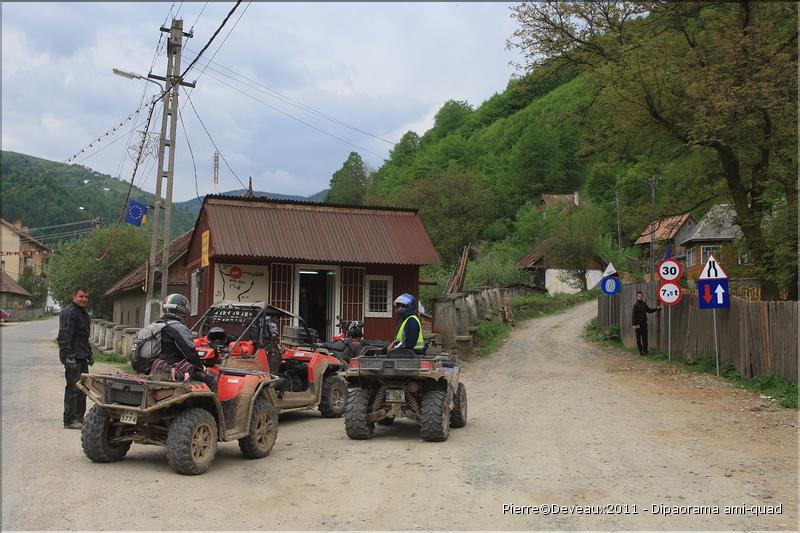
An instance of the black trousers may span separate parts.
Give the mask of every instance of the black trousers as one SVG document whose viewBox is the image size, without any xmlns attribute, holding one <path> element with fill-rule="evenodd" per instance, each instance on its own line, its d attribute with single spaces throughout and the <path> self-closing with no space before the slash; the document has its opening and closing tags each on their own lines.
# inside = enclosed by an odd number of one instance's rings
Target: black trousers
<svg viewBox="0 0 800 533">
<path fill-rule="evenodd" d="M 76 386 L 81 374 L 88 372 L 88 361 L 85 359 L 76 359 L 76 365 L 74 369 L 70 369 L 65 366 L 65 375 L 66 383 L 64 397 L 64 407 L 63 420 L 64 424 L 68 424 L 76 420 L 83 420 L 86 408 L 86 396 Z"/>
<path fill-rule="evenodd" d="M 638 349 L 640 354 L 646 354 L 648 350 L 648 334 L 647 323 L 643 323 L 645 324 L 640 324 L 636 330 L 636 340 Z"/>
</svg>

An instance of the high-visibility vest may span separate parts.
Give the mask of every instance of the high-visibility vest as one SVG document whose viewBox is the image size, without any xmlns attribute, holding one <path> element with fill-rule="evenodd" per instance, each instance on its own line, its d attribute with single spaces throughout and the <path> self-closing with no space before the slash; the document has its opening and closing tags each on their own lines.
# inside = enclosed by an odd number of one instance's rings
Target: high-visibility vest
<svg viewBox="0 0 800 533">
<path fill-rule="evenodd" d="M 424 341 L 423 337 L 422 326 L 419 317 L 415 315 L 411 315 L 403 321 L 398 329 L 397 333 L 394 340 L 403 343 L 403 336 L 406 324 L 408 320 L 412 318 L 416 320 L 419 326 L 419 332 L 417 340 L 413 348 L 415 350 L 424 350 Z"/>
</svg>

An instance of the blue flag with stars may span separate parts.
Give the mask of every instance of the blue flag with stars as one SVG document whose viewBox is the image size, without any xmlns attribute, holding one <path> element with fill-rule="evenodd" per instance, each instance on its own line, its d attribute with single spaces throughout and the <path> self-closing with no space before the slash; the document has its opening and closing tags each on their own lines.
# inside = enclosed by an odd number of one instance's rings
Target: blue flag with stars
<svg viewBox="0 0 800 533">
<path fill-rule="evenodd" d="M 663 259 L 667 259 L 672 257 L 671 255 L 671 251 L 669 246 L 668 244 L 663 258 Z"/>
<path fill-rule="evenodd" d="M 125 222 L 138 227 L 141 226 L 147 214 L 147 205 L 141 202 L 131 199 L 129 202 L 125 218 Z"/>
</svg>

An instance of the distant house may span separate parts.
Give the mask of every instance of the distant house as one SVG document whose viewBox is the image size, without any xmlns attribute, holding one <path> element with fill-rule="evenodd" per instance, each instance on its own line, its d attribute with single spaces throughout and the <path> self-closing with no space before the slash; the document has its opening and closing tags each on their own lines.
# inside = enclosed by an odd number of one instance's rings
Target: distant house
<svg viewBox="0 0 800 533">
<path fill-rule="evenodd" d="M 683 260 L 685 250 L 682 244 L 688 237 L 692 235 L 696 227 L 696 222 L 689 212 L 683 214 L 661 218 L 649 224 L 635 242 L 640 251 L 640 258 L 649 259 L 651 251 L 651 243 L 652 241 L 654 257 L 661 258 L 664 254 L 668 245 L 672 256 L 679 259 Z"/>
<path fill-rule="evenodd" d="M 568 209 L 585 207 L 585 202 L 582 201 L 578 192 L 574 192 L 573 194 L 542 194 L 539 204 L 539 208 L 542 209 L 550 208 L 556 206 L 560 206 Z"/>
<path fill-rule="evenodd" d="M 725 266 L 745 265 L 749 263 L 746 254 L 739 254 L 734 243 L 741 236 L 741 231 L 736 221 L 736 214 L 732 205 L 726 204 L 719 204 L 712 207 L 696 226 L 693 232 L 680 243 L 685 249 L 685 258 L 684 263 L 687 279 L 693 280 L 698 278 L 709 255 L 713 254 L 720 263 Z"/>
<path fill-rule="evenodd" d="M 534 278 L 534 286 L 545 290 L 551 295 L 559 293 L 577 293 L 580 289 L 572 286 L 564 280 L 568 279 L 568 269 L 553 255 L 553 249 L 557 241 L 557 237 L 551 237 L 541 242 L 527 255 L 518 263 L 519 268 L 533 272 Z M 592 288 L 601 280 L 603 271 L 605 267 L 605 263 L 601 258 L 596 256 L 586 262 L 586 279 L 588 288 Z"/>
<path fill-rule="evenodd" d="M 128 273 L 105 292 L 105 296 L 111 298 L 113 302 L 113 310 L 112 321 L 122 325 L 133 327 L 143 327 L 146 298 L 145 284 L 147 264 L 145 264 Z M 188 295 L 187 278 L 185 261 L 192 232 L 186 232 L 170 242 L 168 282 L 168 294 L 177 293 Z M 161 265 L 161 252 L 156 255 L 156 265 Z M 156 286 L 156 295 L 159 295 L 160 285 L 157 281 Z"/>
<path fill-rule="evenodd" d="M 192 234 L 186 261 L 192 309 L 190 322 L 194 321 L 214 303 L 225 300 L 252 302 L 266 301 L 275 306 L 300 315 L 325 340 L 338 332 L 335 325 L 339 319 L 364 321 L 365 337 L 388 339 L 394 334 L 397 324 L 391 303 L 399 295 L 406 292 L 419 295 L 419 266 L 440 263 L 440 259 L 415 209 L 345 205 L 216 195 L 206 195 Z"/>
<path fill-rule="evenodd" d="M 30 293 L 22 287 L 6 272 L 0 272 L 0 307 L 7 309 L 22 309 L 25 305 L 25 301 L 32 297 Z"/>
<path fill-rule="evenodd" d="M 23 226 L 21 221 L 17 220 L 12 223 L 0 218 L 0 247 L 2 251 L 0 255 L 0 270 L 8 274 L 14 281 L 18 281 L 25 267 L 31 266 L 36 274 L 42 274 L 45 270 L 45 266 L 47 262 L 47 254 L 52 250 L 30 235 L 28 228 Z"/>
</svg>

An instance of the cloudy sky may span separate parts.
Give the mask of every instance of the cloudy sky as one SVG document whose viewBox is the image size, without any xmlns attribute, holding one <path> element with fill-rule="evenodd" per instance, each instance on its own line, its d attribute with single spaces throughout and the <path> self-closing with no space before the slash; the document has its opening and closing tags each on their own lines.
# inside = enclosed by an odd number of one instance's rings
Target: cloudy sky
<svg viewBox="0 0 800 533">
<path fill-rule="evenodd" d="M 351 151 L 357 151 L 372 167 L 379 167 L 394 142 L 408 129 L 422 133 L 432 125 L 434 114 L 447 99 L 466 100 L 476 106 L 496 92 L 502 91 L 514 70 L 508 63 L 518 57 L 505 49 L 505 40 L 515 28 L 506 3 L 243 3 L 186 79 L 199 81 L 190 95 L 200 118 L 235 173 L 245 182 L 252 175 L 256 189 L 289 194 L 309 195 L 323 189 Z M 130 115 L 139 105 L 145 90 L 149 97 L 158 90 L 155 84 L 113 76 L 112 68 L 146 74 L 165 74 L 167 53 L 163 44 L 156 55 L 160 34 L 158 28 L 176 14 L 195 35 L 185 43 L 182 71 L 212 35 L 234 2 L 148 3 L 2 3 L 2 148 L 61 162 Z M 175 200 L 186 200 L 195 196 L 194 172 L 187 137 L 194 154 L 200 195 L 213 191 L 212 177 L 213 146 L 182 91 L 180 99 L 186 134 L 178 124 Z M 145 113 L 83 154 L 78 163 L 129 180 L 133 164 L 127 153 L 132 126 L 145 120 Z M 150 192 L 155 188 L 154 159 L 145 160 L 137 183 Z M 242 188 L 233 173 L 221 162 L 219 191 Z M 205 58 L 214 60 L 205 71 Z"/>
</svg>

